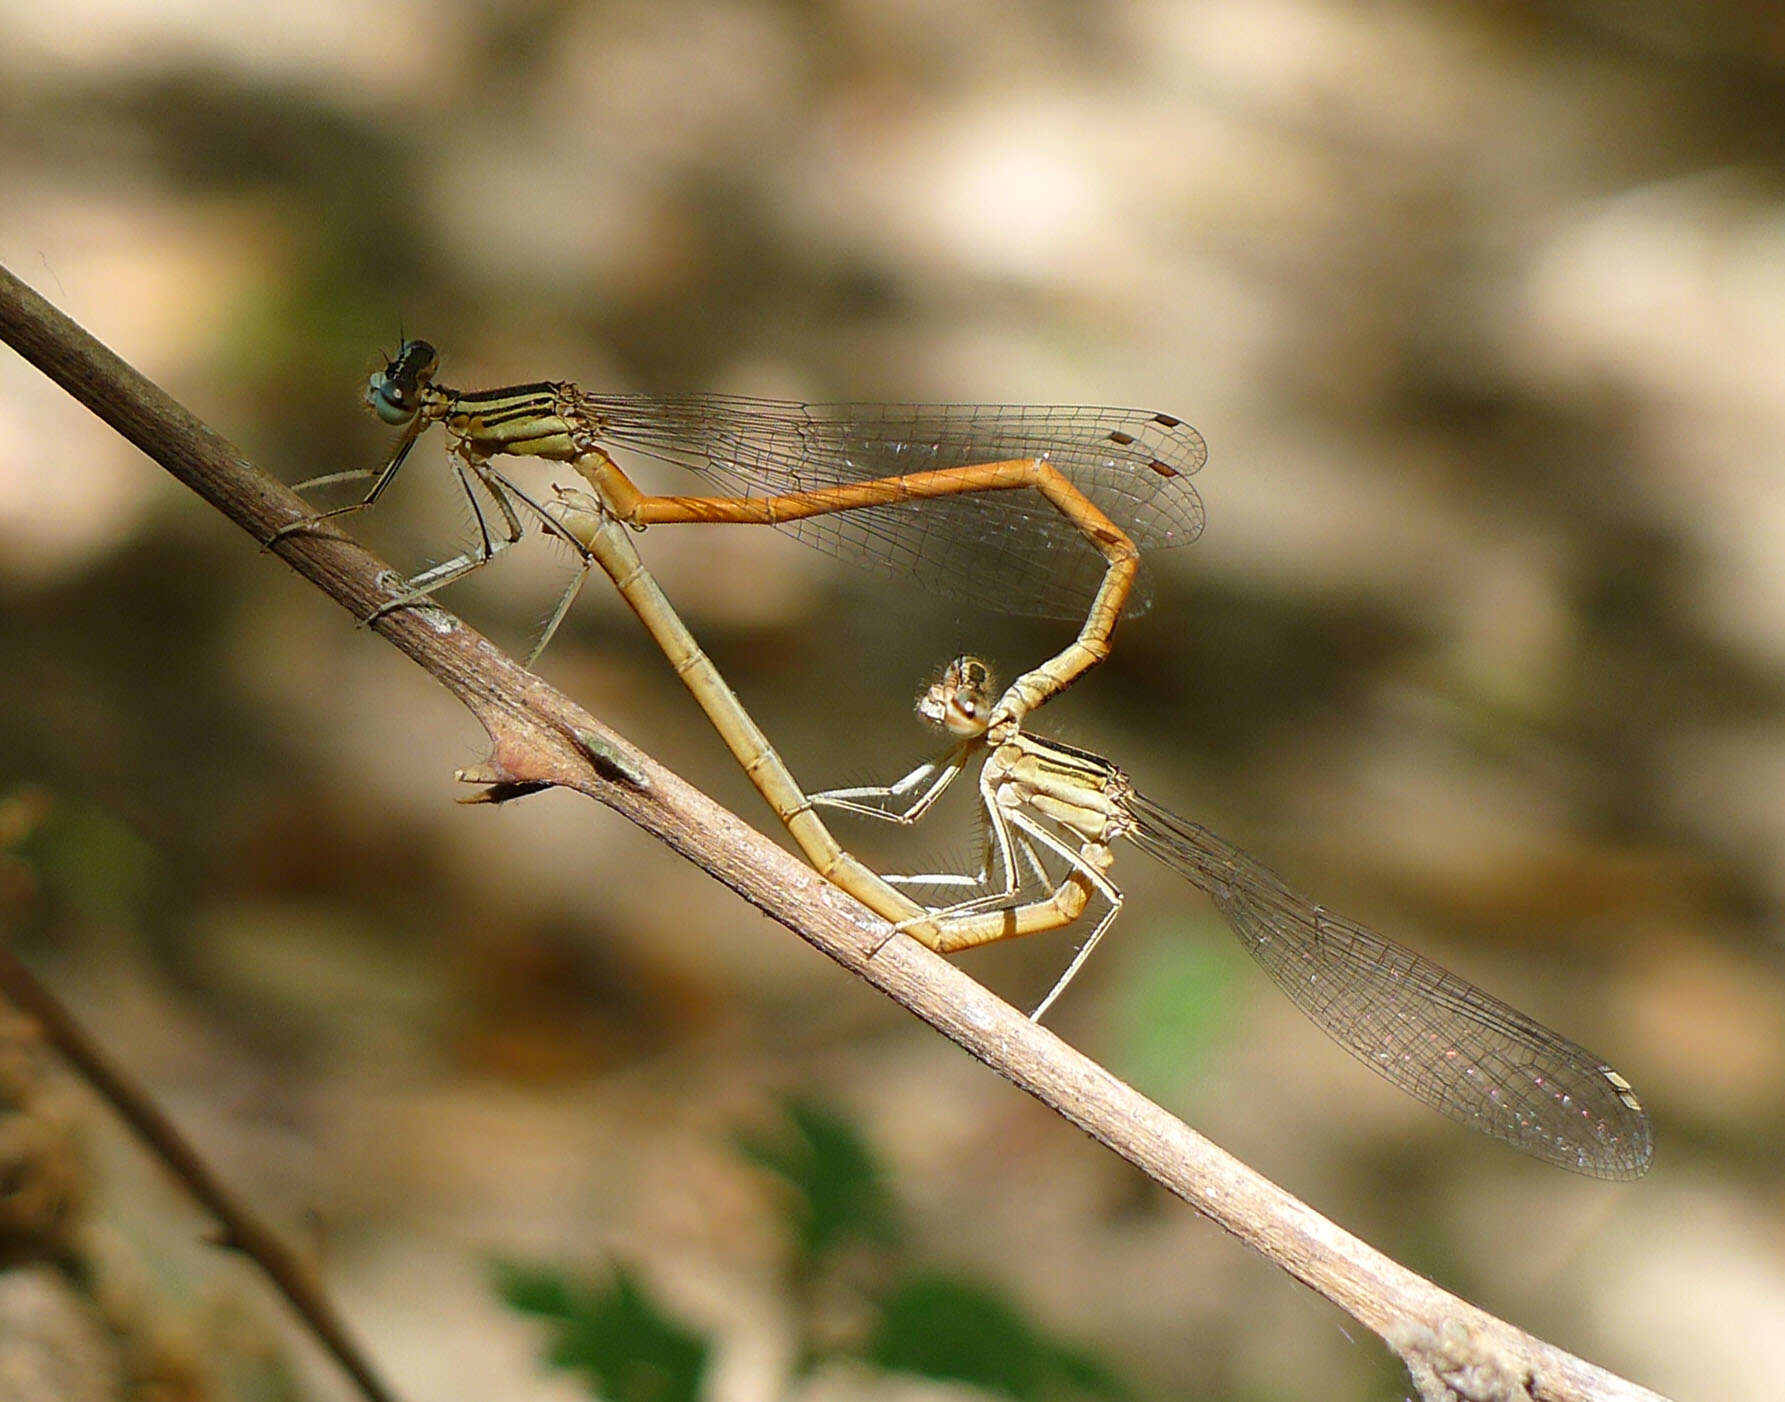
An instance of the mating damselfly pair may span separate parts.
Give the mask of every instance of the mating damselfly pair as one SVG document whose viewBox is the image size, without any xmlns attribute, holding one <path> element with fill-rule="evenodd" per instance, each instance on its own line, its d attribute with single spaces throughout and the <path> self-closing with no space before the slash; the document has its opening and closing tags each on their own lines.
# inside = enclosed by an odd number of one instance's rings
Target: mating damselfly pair
<svg viewBox="0 0 1785 1402">
<path fill-rule="evenodd" d="M 369 382 L 367 402 L 402 434 L 382 466 L 303 484 L 371 477 L 371 490 L 334 516 L 373 505 L 430 424 L 443 424 L 454 472 L 473 507 L 480 537 L 468 551 L 415 577 L 388 609 L 419 604 L 520 538 L 528 520 L 575 547 L 585 567 L 557 604 L 534 657 L 563 619 L 591 565 L 607 572 L 814 867 L 903 931 L 944 953 L 1091 920 L 1092 932 L 1036 1016 L 1052 1003 L 1121 909 L 1110 844 L 1127 839 L 1207 892 L 1249 952 L 1312 1021 L 1388 1080 L 1451 1117 L 1537 1157 L 1598 1178 L 1638 1177 L 1651 1161 L 1649 1121 L 1626 1080 L 1595 1055 L 1422 957 L 1301 897 L 1255 859 L 1137 792 L 1125 773 L 1100 757 L 1033 735 L 1023 723 L 1040 705 L 1106 657 L 1117 619 L 1146 601 L 1142 553 L 1193 541 L 1203 528 L 1202 503 L 1188 480 L 1207 458 L 1201 436 L 1174 415 L 1120 408 L 934 405 L 813 405 L 721 395 L 595 395 L 558 381 L 467 393 L 438 384 L 435 349 L 411 340 Z M 919 710 L 954 736 L 948 752 L 889 785 L 806 794 L 693 638 L 641 560 L 630 536 L 645 527 L 680 523 L 775 524 L 831 554 L 1011 612 L 1068 619 L 1080 625 L 1069 645 L 996 693 L 984 663 L 960 657 L 927 692 Z M 951 781 L 976 762 L 987 846 L 979 872 L 888 878 L 845 851 L 816 813 L 819 806 L 910 824 L 920 820 Z M 613 455 L 614 451 L 687 469 L 719 489 L 715 496 L 647 495 Z M 583 482 L 540 500 L 492 463 L 505 454 L 570 463 Z M 916 902 L 909 892 L 928 887 L 959 896 L 941 905 Z"/>
</svg>

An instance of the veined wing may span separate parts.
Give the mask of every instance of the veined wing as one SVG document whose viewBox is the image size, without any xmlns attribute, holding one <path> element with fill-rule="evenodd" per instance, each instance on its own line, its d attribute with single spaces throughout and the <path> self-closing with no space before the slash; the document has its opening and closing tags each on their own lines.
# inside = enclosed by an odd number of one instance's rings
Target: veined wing
<svg viewBox="0 0 1785 1402">
<path fill-rule="evenodd" d="M 1252 955 L 1303 1012 L 1348 1050 L 1400 1088 L 1459 1121 L 1544 1160 L 1596 1177 L 1627 1180 L 1645 1173 L 1653 1156 L 1649 1122 L 1627 1081 L 1598 1057 L 1435 963 L 1305 899 L 1254 859 L 1205 829 L 1136 794 L 1127 805 L 1136 825 L 1128 837 L 1209 894 Z"/>
<path fill-rule="evenodd" d="M 1088 407 L 855 404 L 811 405 L 724 395 L 614 396 L 580 394 L 577 403 L 597 423 L 602 442 L 695 471 L 722 493 L 756 497 L 986 463 L 1037 458 L 1051 463 L 1143 549 L 1143 568 L 1128 611 L 1139 612 L 1149 599 L 1144 552 L 1189 543 L 1201 533 L 1203 506 L 1188 478 L 1206 462 L 1206 444 L 1194 428 L 1171 416 L 1142 410 Z M 1005 490 L 869 507 L 792 522 L 782 528 L 828 554 L 1010 613 L 1078 621 L 1104 574 L 1107 561 L 1072 523 L 1033 490 Z"/>
</svg>

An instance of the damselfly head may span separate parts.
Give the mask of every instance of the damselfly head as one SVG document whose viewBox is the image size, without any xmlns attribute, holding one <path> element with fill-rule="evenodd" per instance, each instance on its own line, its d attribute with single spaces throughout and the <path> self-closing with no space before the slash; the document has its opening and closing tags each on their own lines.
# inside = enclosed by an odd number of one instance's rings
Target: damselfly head
<svg viewBox="0 0 1785 1402">
<path fill-rule="evenodd" d="M 981 734 L 987 727 L 994 698 L 994 679 L 990 667 L 982 660 L 969 656 L 961 656 L 951 661 L 937 680 L 928 687 L 918 703 L 918 713 L 924 719 L 963 738 Z"/>
<path fill-rule="evenodd" d="M 370 377 L 365 396 L 366 402 L 381 419 L 390 425 L 402 425 L 412 419 L 420 408 L 422 391 L 430 384 L 438 365 L 438 356 L 434 347 L 425 341 L 409 340 L 401 344 L 395 357 L 388 361 L 384 369 Z"/>
</svg>

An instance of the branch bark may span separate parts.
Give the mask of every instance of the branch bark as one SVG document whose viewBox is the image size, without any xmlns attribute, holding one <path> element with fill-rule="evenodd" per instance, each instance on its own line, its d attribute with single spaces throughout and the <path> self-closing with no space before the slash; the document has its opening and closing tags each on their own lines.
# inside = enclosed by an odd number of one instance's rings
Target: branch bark
<svg viewBox="0 0 1785 1402">
<path fill-rule="evenodd" d="M 551 786 L 575 789 L 641 826 L 858 977 L 888 995 L 998 1073 L 1119 1154 L 1201 1213 L 1353 1316 L 1400 1354 L 1425 1399 L 1536 1399 L 1551 1402 L 1657 1399 L 1657 1395 L 1526 1334 L 1406 1269 L 1319 1215 L 913 940 L 888 936 L 890 927 L 744 823 L 667 770 L 442 610 L 399 609 L 371 625 L 470 708 L 490 738 L 491 758 L 463 777 L 496 801 Z M 4 269 L 0 269 L 0 335 L 67 391 L 261 543 L 309 513 L 303 502 Z M 401 579 L 364 548 L 336 531 L 285 536 L 272 550 L 360 620 L 399 595 Z"/>
</svg>

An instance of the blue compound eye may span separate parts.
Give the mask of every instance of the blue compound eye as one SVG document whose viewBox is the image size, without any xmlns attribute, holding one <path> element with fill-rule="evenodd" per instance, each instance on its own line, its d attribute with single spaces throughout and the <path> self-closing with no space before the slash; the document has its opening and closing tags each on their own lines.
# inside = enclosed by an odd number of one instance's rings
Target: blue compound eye
<svg viewBox="0 0 1785 1402">
<path fill-rule="evenodd" d="M 412 397 L 406 395 L 403 386 L 392 380 L 388 370 L 371 375 L 364 399 L 382 421 L 392 425 L 400 425 L 413 418 L 416 408 Z"/>
<path fill-rule="evenodd" d="M 365 395 L 366 402 L 382 420 L 391 425 L 401 425 L 412 419 L 419 409 L 421 389 L 430 383 L 438 363 L 437 351 L 428 343 L 423 341 L 404 341 L 394 358 L 383 369 L 370 377 Z"/>
</svg>

